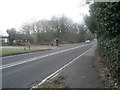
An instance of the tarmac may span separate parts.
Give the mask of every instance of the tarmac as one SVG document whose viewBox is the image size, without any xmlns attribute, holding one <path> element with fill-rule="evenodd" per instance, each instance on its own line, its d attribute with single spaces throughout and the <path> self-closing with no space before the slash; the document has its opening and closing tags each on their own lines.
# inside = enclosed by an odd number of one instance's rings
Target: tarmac
<svg viewBox="0 0 120 90">
<path fill-rule="evenodd" d="M 95 55 L 96 45 L 95 47 L 89 50 L 85 54 L 80 57 L 74 62 L 61 71 L 56 77 L 52 78 L 52 80 L 50 81 L 57 83 L 63 83 L 67 85 L 68 87 L 73 88 L 104 88 L 105 86 L 101 79 L 100 80 L 100 76 L 98 72 L 95 68 L 94 66 L 95 60 Z"/>
</svg>

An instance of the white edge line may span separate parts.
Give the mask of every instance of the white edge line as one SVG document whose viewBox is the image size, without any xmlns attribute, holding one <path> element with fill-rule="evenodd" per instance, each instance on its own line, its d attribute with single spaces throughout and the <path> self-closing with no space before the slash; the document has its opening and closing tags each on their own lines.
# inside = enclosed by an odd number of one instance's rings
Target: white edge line
<svg viewBox="0 0 120 90">
<path fill-rule="evenodd" d="M 30 58 L 32 59 L 27 59 L 23 61 L 19 61 L 14 63 L 7 64 L 2 66 L 0 66 L 0 70 L 3 69 L 4 69 L 18 65 L 30 62 L 40 59 L 46 57 L 50 56 L 64 52 L 78 48 L 89 45 L 90 44 L 86 44 L 84 45 L 79 46 L 72 48 L 68 48 L 70 49 L 63 50 L 56 52 L 55 52 L 48 54 L 38 57 Z"/>
<path fill-rule="evenodd" d="M 80 55 L 75 58 L 71 61 L 59 69 L 55 72 L 50 75 L 41 81 L 41 82 L 31 88 L 37 88 L 41 85 L 43 84 L 48 80 L 55 77 L 66 67 L 71 64 L 75 61 L 86 53 L 94 47 L 97 45 L 95 45 L 93 46 L 89 49 Z"/>
</svg>

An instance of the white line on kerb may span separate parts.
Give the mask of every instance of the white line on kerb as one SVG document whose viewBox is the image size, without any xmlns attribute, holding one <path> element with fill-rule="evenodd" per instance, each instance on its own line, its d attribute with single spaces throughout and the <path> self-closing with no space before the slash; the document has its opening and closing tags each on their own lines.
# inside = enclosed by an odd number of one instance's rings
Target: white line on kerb
<svg viewBox="0 0 120 90">
<path fill-rule="evenodd" d="M 49 54 L 44 55 L 42 56 L 31 58 L 25 60 L 12 63 L 0 66 L 0 70 L 3 69 L 4 69 L 18 65 L 30 62 L 41 59 L 42 58 L 43 58 L 54 55 L 56 54 L 65 52 L 71 50 L 79 48 L 85 46 L 89 45 L 88 44 L 86 45 L 78 46 L 76 47 L 64 50 L 63 50 Z"/>
<path fill-rule="evenodd" d="M 39 83 L 36 85 L 31 88 L 37 88 L 41 85 L 45 83 L 47 81 L 55 77 L 66 67 L 74 62 L 79 58 L 82 56 L 94 47 L 97 45 L 95 45 L 80 55 L 75 58 L 71 61 L 59 69 L 55 72 L 44 79 Z"/>
</svg>

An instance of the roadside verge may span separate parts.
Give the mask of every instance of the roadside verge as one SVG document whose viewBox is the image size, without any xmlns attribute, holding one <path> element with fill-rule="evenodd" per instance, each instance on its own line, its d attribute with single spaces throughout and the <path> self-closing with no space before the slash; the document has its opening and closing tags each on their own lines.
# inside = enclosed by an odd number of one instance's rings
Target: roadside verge
<svg viewBox="0 0 120 90">
<path fill-rule="evenodd" d="M 47 48 L 40 48 L 39 50 L 39 48 L 25 49 L 1 49 L 1 55 L 0 56 L 4 57 L 5 56 L 15 55 L 27 53 L 35 52 L 48 50 L 53 49 L 49 47 Z"/>
</svg>

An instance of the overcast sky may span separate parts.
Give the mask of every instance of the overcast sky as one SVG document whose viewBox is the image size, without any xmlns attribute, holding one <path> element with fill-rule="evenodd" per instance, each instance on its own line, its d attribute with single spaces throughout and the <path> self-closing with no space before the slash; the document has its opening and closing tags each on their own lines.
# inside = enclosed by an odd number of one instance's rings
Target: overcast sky
<svg viewBox="0 0 120 90">
<path fill-rule="evenodd" d="M 5 33 L 7 28 L 16 28 L 18 31 L 21 26 L 22 25 L 26 23 L 36 21 L 42 19 L 50 19 L 52 16 L 57 15 L 64 15 L 68 17 L 69 17 L 75 21 L 73 22 L 82 22 L 82 14 L 87 14 L 89 13 L 89 9 L 87 5 L 84 5 L 84 1 L 86 0 L 0 0 L 0 34 L 6 35 Z"/>
</svg>

